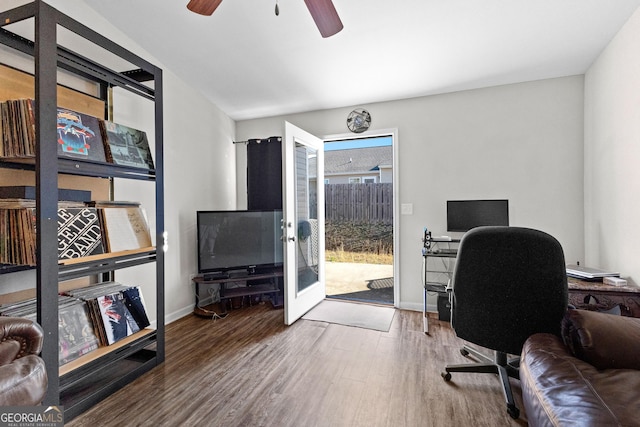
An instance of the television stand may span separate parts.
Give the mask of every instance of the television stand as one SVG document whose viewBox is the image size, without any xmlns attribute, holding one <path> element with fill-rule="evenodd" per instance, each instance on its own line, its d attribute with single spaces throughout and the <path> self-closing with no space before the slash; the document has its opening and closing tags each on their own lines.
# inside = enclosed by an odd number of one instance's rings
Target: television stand
<svg viewBox="0 0 640 427">
<path fill-rule="evenodd" d="M 252 274 L 246 271 L 242 272 L 233 272 L 233 274 L 227 274 L 222 277 L 212 277 L 208 275 L 197 276 L 192 279 L 195 286 L 196 303 L 194 309 L 194 314 L 206 317 L 211 317 L 215 314 L 204 310 L 200 303 L 202 299 L 200 293 L 201 285 L 214 284 L 219 284 L 219 291 L 220 301 L 224 311 L 216 314 L 223 317 L 227 312 L 226 303 L 233 298 L 243 298 L 247 296 L 251 297 L 258 295 L 270 295 L 272 304 L 276 308 L 282 307 L 282 291 L 280 278 L 283 278 L 283 269 L 281 267 L 270 270 Z"/>
<path fill-rule="evenodd" d="M 204 280 L 209 281 L 224 279 L 225 279 L 229 278 L 229 274 L 225 272 L 221 272 L 219 273 L 209 273 L 205 274 L 202 276 Z"/>
</svg>

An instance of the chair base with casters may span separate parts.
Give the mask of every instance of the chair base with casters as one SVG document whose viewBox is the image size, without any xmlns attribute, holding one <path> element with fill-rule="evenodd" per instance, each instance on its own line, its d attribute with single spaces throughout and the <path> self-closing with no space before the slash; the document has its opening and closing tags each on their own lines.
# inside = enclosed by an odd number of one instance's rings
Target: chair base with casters
<svg viewBox="0 0 640 427">
<path fill-rule="evenodd" d="M 496 351 L 494 360 L 478 351 L 468 346 L 464 346 L 460 351 L 462 355 L 466 357 L 471 354 L 475 359 L 486 361 L 483 363 L 447 365 L 444 372 L 440 374 L 447 383 L 451 380 L 451 372 L 468 373 L 485 373 L 498 374 L 502 383 L 502 387 L 507 406 L 507 413 L 514 419 L 519 418 L 520 411 L 515 404 L 509 381 L 509 377 L 519 379 L 519 369 L 518 371 L 519 357 L 509 360 L 506 353 Z"/>
</svg>

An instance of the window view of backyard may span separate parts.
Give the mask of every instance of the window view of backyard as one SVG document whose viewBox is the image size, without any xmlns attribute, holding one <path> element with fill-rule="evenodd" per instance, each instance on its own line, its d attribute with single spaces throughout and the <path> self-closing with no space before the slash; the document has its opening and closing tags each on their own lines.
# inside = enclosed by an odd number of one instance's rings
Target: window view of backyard
<svg viewBox="0 0 640 427">
<path fill-rule="evenodd" d="M 393 150 L 391 136 L 330 142 L 325 144 L 325 215 L 326 287 L 327 297 L 393 305 Z"/>
</svg>

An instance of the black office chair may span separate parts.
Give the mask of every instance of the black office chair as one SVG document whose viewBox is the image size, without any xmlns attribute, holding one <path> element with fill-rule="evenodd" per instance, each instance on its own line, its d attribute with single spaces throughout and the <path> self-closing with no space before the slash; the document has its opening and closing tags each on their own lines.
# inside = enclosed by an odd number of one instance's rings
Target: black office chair
<svg viewBox="0 0 640 427">
<path fill-rule="evenodd" d="M 509 415 L 516 420 L 519 416 L 519 411 L 514 402 L 508 377 L 519 379 L 517 358 L 509 360 L 507 354 L 520 355 L 525 340 L 535 333 L 545 332 L 559 335 L 561 320 L 567 308 L 568 293 L 567 288 L 566 267 L 562 247 L 556 239 L 544 232 L 527 228 L 511 227 L 478 227 L 467 232 L 461 240 L 451 283 L 451 324 L 457 336 L 464 340 L 495 351 L 495 360 L 466 345 L 460 351 L 465 356 L 471 355 L 482 363 L 446 366 L 442 375 L 446 382 L 451 379 L 451 372 L 493 373 L 500 375 Z"/>
</svg>

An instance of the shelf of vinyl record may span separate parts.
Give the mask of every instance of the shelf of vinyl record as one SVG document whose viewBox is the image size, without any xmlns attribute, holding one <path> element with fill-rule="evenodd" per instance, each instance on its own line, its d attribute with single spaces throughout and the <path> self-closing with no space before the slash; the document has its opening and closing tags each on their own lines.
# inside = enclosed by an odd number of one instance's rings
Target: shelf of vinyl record
<svg viewBox="0 0 640 427">
<path fill-rule="evenodd" d="M 58 296 L 59 367 L 62 374 L 101 357 L 110 352 L 124 347 L 154 332 L 148 317 L 143 295 L 140 286 L 127 285 L 111 281 L 62 290 Z M 21 317 L 36 320 L 36 299 L 33 295 L 33 290 L 24 290 L 1 296 L 4 303 L 0 306 L 0 316 Z"/>
<path fill-rule="evenodd" d="M 72 199 L 58 204 L 58 238 L 59 280 L 88 276 L 128 266 L 156 260 L 145 210 L 138 202 L 98 201 L 81 201 L 92 193 L 85 191 L 60 189 L 59 197 Z M 58 310 L 60 347 L 59 352 L 60 367 L 74 361 L 76 365 L 93 359 L 120 346 L 125 346 L 133 339 L 154 332 L 147 329 L 150 324 L 140 287 L 109 281 L 103 283 L 75 285 L 73 289 L 65 289 L 59 293 Z M 7 199 L 0 198 L 0 261 L 5 272 L 12 273 L 11 267 L 36 267 L 36 252 L 35 202 L 31 198 L 34 188 L 26 186 L 0 187 L 0 196 L 20 196 Z M 3 303 L 0 307 L 0 315 L 36 319 L 37 304 L 33 288 L 2 298 Z M 68 275 L 65 271 L 79 269 L 80 273 Z M 101 270 L 98 264 L 105 265 Z"/>
<path fill-rule="evenodd" d="M 154 165 L 146 132 L 66 108 L 58 107 L 57 112 L 56 135 L 51 135 L 51 143 L 57 145 L 57 156 L 62 159 L 138 169 L 154 172 Z M 34 161 L 36 153 L 36 140 L 34 106 L 35 100 L 28 98 L 0 101 L 0 161 Z"/>
<path fill-rule="evenodd" d="M 119 257 L 125 257 L 147 252 L 154 252 L 146 211 L 139 202 L 111 201 L 81 201 L 90 196 L 90 192 L 79 190 L 71 190 L 59 189 L 59 197 L 73 200 L 58 203 L 57 215 L 58 235 L 58 258 L 61 265 L 70 265 Z M 11 273 L 12 267 L 36 267 L 36 231 L 35 200 L 29 198 L 34 187 L 24 186 L 0 186 L 0 230 L 2 234 L 0 241 L 0 271 L 5 270 Z M 23 197 L 2 198 L 7 195 Z"/>
<path fill-rule="evenodd" d="M 57 145 L 58 171 L 67 174 L 108 178 L 113 177 L 153 180 L 156 172 L 146 132 L 101 119 L 96 116 L 104 114 L 105 106 L 104 101 L 84 93 L 58 85 L 58 106 L 56 118 L 56 133 L 51 135 L 50 142 Z M 34 110 L 34 77 L 30 74 L 0 63 L 0 164 L 4 167 L 16 169 L 34 170 L 36 148 Z"/>
</svg>

